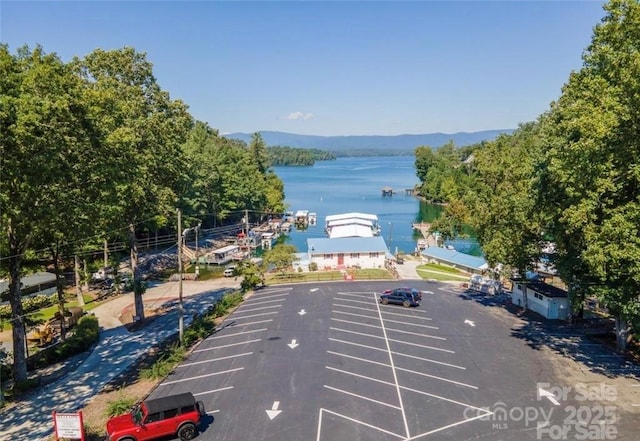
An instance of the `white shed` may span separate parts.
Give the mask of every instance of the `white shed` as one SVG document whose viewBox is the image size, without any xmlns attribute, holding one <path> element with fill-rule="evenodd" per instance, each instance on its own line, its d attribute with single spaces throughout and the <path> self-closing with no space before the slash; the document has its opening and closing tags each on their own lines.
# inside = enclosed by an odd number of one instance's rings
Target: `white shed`
<svg viewBox="0 0 640 441">
<path fill-rule="evenodd" d="M 568 318 L 569 314 L 569 299 L 566 291 L 555 286 L 544 283 L 545 282 L 517 279 L 513 279 L 512 300 L 513 304 L 533 311 L 548 319 L 558 319 L 563 320 Z"/>
</svg>

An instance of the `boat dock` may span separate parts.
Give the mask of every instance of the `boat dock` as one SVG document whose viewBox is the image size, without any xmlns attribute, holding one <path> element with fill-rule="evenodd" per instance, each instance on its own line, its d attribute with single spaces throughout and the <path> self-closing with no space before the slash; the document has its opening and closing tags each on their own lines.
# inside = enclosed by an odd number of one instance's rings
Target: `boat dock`
<svg viewBox="0 0 640 441">
<path fill-rule="evenodd" d="M 419 222 L 421 223 L 413 223 L 412 226 L 414 230 L 418 230 L 423 238 L 423 239 L 419 241 L 420 245 L 424 244 L 429 247 L 432 246 L 437 246 L 437 241 L 435 235 L 431 231 L 431 223 Z"/>
</svg>

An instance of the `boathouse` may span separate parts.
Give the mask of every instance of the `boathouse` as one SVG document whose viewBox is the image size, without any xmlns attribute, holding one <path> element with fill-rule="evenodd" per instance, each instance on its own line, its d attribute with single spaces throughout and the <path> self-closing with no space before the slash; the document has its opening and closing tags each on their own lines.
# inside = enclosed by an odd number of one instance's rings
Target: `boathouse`
<svg viewBox="0 0 640 441">
<path fill-rule="evenodd" d="M 439 263 L 451 266 L 470 273 L 480 274 L 488 269 L 488 265 L 485 259 L 456 251 L 450 249 L 432 246 L 429 246 L 421 252 L 421 255 L 430 262 Z"/>
</svg>

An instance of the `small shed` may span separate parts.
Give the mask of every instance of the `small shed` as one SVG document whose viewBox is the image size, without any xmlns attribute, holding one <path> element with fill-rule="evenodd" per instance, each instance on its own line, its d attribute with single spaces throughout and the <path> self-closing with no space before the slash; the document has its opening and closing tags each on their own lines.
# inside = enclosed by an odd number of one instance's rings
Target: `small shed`
<svg viewBox="0 0 640 441">
<path fill-rule="evenodd" d="M 512 295 L 512 303 L 525 309 L 531 310 L 539 314 L 548 319 L 557 319 L 564 320 L 568 318 L 569 314 L 569 300 L 567 291 L 560 288 L 543 282 L 538 280 L 512 279 L 513 284 Z"/>
</svg>

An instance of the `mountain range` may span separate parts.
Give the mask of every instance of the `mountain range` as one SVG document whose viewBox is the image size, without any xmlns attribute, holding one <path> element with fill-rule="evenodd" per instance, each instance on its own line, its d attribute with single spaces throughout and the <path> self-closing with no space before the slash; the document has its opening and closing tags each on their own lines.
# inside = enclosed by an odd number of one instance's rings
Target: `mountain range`
<svg viewBox="0 0 640 441">
<path fill-rule="evenodd" d="M 456 147 L 460 147 L 494 139 L 501 134 L 511 134 L 514 129 L 503 129 L 501 130 L 490 130 L 474 132 L 460 132 L 451 134 L 439 133 L 391 135 L 363 135 L 341 136 L 326 136 L 306 135 L 275 131 L 261 131 L 262 138 L 268 146 L 284 146 L 304 148 L 314 148 L 332 151 L 343 150 L 347 149 L 352 150 L 366 149 L 371 150 L 383 149 L 412 150 L 419 146 L 439 147 L 450 141 L 454 143 Z M 225 134 L 225 137 L 244 141 L 249 144 L 252 133 L 237 133 Z"/>
</svg>

